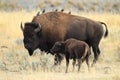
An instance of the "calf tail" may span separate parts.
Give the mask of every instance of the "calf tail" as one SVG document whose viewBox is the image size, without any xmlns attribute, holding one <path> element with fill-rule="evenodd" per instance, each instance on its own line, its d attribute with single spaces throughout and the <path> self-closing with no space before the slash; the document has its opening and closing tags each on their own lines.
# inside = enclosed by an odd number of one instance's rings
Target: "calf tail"
<svg viewBox="0 0 120 80">
<path fill-rule="evenodd" d="M 83 62 L 88 52 L 88 47 L 89 46 L 85 45 L 85 51 L 82 56 L 81 58 L 82 62 Z"/>
<path fill-rule="evenodd" d="M 108 35 L 108 31 L 107 26 L 104 22 L 100 22 L 100 23 L 105 25 L 106 30 L 104 35 L 105 39 Z"/>
</svg>

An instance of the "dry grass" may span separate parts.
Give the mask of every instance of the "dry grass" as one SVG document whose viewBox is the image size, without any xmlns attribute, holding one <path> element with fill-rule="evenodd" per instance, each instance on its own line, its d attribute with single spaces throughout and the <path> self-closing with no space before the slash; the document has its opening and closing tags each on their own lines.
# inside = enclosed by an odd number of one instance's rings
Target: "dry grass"
<svg viewBox="0 0 120 80">
<path fill-rule="evenodd" d="M 22 39 L 23 37 L 22 32 L 20 28 L 20 24 L 22 20 L 23 24 L 25 22 L 30 22 L 32 19 L 34 15 L 36 15 L 37 12 L 36 11 L 30 12 L 21 11 L 17 12 L 12 12 L 8 13 L 4 12 L 0 12 L 0 20 L 0 73 L 1 75 L 0 80 L 16 80 L 16 78 L 19 80 L 36 80 L 40 79 L 47 80 L 55 80 L 55 79 L 59 80 L 63 79 L 68 80 L 74 80 L 78 79 L 87 80 L 119 80 L 120 78 L 119 76 L 120 72 L 119 67 L 120 69 L 120 45 L 119 47 L 120 41 L 120 27 L 119 29 L 120 23 L 120 14 L 116 14 L 104 13 L 100 14 L 96 13 L 80 13 L 75 15 L 85 16 L 94 20 L 101 21 L 105 22 L 108 26 L 109 31 L 109 35 L 108 38 L 105 39 L 103 38 L 100 44 L 101 54 L 101 55 L 98 62 L 95 67 L 91 68 L 91 72 L 90 73 L 87 71 L 87 67 L 85 63 L 82 65 L 81 72 L 79 73 L 77 73 L 77 69 L 74 73 L 71 69 L 71 65 L 69 69 L 70 72 L 67 74 L 64 73 L 65 67 L 65 61 L 63 61 L 62 66 L 61 64 L 60 69 L 58 68 L 53 68 L 53 56 L 49 55 L 44 55 L 44 53 L 45 52 L 36 51 L 34 56 L 30 57 L 29 56 L 27 52 L 24 48 L 22 43 Z M 7 46 L 3 48 L 1 48 L 1 47 L 2 46 Z M 38 53 L 43 53 L 43 54 L 37 54 Z"/>
</svg>

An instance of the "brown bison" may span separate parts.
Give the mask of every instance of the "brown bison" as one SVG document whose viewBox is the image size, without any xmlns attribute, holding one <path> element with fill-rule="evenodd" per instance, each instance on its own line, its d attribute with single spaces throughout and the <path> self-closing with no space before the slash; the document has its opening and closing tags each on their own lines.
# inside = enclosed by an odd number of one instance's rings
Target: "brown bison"
<svg viewBox="0 0 120 80">
<path fill-rule="evenodd" d="M 51 52 L 58 54 L 63 53 L 65 55 L 66 59 L 66 73 L 68 71 L 69 61 L 69 59 L 73 59 L 73 70 L 74 72 L 74 68 L 76 61 L 77 58 L 78 62 L 78 72 L 80 69 L 80 67 L 83 61 L 86 60 L 86 62 L 89 70 L 89 59 L 90 53 L 91 55 L 90 49 L 87 43 L 84 42 L 79 40 L 74 39 L 70 38 L 72 39 L 68 39 L 65 41 L 59 41 L 55 43 L 51 50 Z"/>
<path fill-rule="evenodd" d="M 52 11 L 54 12 L 49 12 L 41 14 L 42 15 L 35 16 L 31 22 L 26 22 L 24 25 L 24 29 L 22 23 L 21 24 L 21 28 L 23 32 L 24 38 L 23 40 L 25 48 L 28 50 L 30 56 L 32 55 L 34 50 L 38 48 L 42 50 L 43 51 L 50 52 L 50 50 L 54 44 L 55 42 L 60 41 L 65 41 L 66 39 L 73 38 L 84 41 L 91 47 L 93 48 L 94 56 L 93 64 L 94 63 L 95 63 L 98 58 L 99 54 L 100 54 L 99 45 L 101 39 L 103 35 L 103 33 L 106 38 L 108 34 L 108 30 L 106 24 L 102 22 L 93 21 L 93 20 L 83 17 L 73 15 L 61 12 Z M 104 32 L 104 30 L 102 24 L 104 24 L 106 28 L 105 35 Z"/>
</svg>

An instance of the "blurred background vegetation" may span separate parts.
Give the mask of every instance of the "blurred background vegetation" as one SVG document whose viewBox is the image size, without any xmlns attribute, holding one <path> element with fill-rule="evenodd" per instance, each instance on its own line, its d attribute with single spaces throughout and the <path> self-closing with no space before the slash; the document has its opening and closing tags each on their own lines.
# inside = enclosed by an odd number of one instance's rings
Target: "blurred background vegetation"
<svg viewBox="0 0 120 80">
<path fill-rule="evenodd" d="M 42 10 L 43 9 L 52 10 L 59 9 L 63 9 L 73 12 L 82 12 L 80 11 L 85 12 L 105 12 L 120 13 L 120 0 L 28 0 L 30 1 L 26 0 L 0 0 L 0 10 L 5 11 L 16 11 L 23 10 L 23 9 L 27 11 L 38 10 L 38 9 Z"/>
</svg>

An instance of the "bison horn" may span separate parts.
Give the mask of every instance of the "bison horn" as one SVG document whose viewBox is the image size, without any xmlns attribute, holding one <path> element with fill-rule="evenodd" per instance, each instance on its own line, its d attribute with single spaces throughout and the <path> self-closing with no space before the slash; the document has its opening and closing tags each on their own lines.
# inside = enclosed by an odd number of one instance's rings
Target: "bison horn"
<svg viewBox="0 0 120 80">
<path fill-rule="evenodd" d="M 38 32 L 41 30 L 41 25 L 39 23 L 38 26 L 38 27 L 33 31 Z"/>
<path fill-rule="evenodd" d="M 22 32 L 24 29 L 22 25 L 22 21 L 21 23 L 21 28 Z"/>
</svg>

